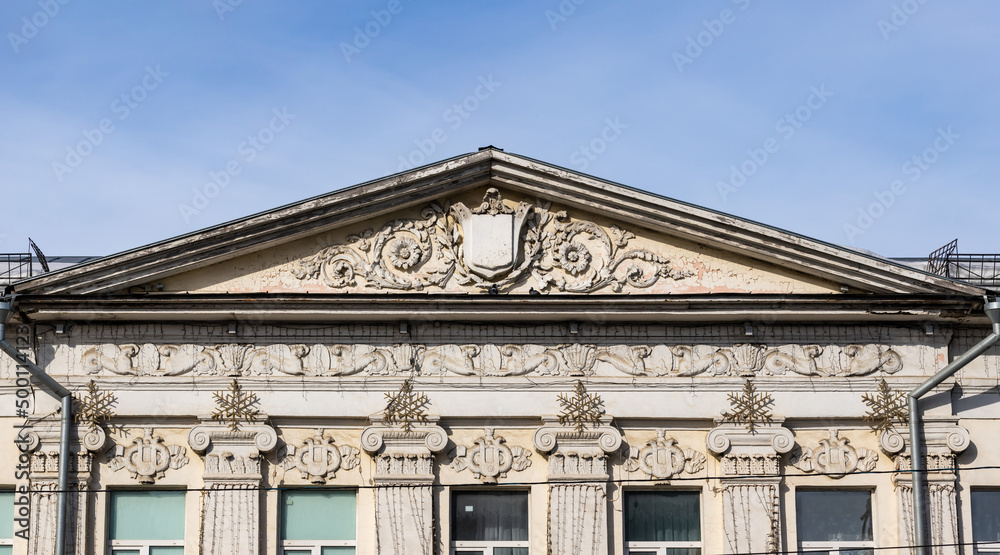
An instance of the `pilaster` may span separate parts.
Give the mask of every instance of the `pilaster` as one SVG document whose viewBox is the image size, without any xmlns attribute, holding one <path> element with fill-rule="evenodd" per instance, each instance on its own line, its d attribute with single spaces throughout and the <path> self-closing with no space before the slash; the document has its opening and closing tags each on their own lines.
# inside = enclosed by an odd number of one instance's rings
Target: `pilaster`
<svg viewBox="0 0 1000 555">
<path fill-rule="evenodd" d="M 47 419 L 33 422 L 30 430 L 23 433 L 26 443 L 26 449 L 31 452 L 30 475 L 31 504 L 30 509 L 28 552 L 40 555 L 55 554 L 57 514 L 59 502 L 58 485 L 58 469 L 60 456 L 60 421 Z M 99 426 L 71 426 L 68 490 L 67 525 L 72 531 L 66 534 L 66 554 L 85 555 L 91 542 L 88 494 L 92 477 L 93 453 L 101 450 L 107 439 L 105 431 Z"/>
<path fill-rule="evenodd" d="M 608 455 L 619 449 L 623 438 L 618 430 L 610 426 L 611 417 L 603 416 L 600 426 L 581 430 L 577 428 L 559 425 L 557 417 L 543 417 L 544 425 L 535 432 L 532 444 L 542 454 L 548 454 L 550 491 L 549 514 L 550 553 L 554 555 L 608 554 L 607 521 L 607 482 L 609 478 L 607 463 Z"/>
<path fill-rule="evenodd" d="M 243 425 L 235 432 L 228 426 L 205 421 L 191 429 L 187 439 L 192 449 L 204 457 L 204 490 L 202 494 L 202 515 L 201 554 L 206 555 L 230 555 L 236 553 L 247 555 L 256 555 L 260 552 L 261 484 L 261 454 L 273 450 L 277 444 L 277 435 L 274 429 L 264 424 Z"/>
<path fill-rule="evenodd" d="M 725 545 L 725 553 L 775 553 L 781 550 L 780 540 L 781 536 L 779 494 L 778 490 L 781 477 L 781 455 L 791 450 L 795 441 L 791 431 L 781 426 L 783 419 L 775 418 L 768 424 L 756 424 L 754 433 L 749 432 L 744 426 L 730 423 L 720 423 L 707 435 L 708 450 L 721 456 Z"/>
<path fill-rule="evenodd" d="M 933 555 L 960 555 L 962 551 L 960 546 L 957 495 L 956 489 L 957 475 L 954 470 L 956 466 L 956 456 L 965 450 L 971 444 L 969 431 L 958 425 L 958 417 L 934 417 L 924 416 L 923 431 L 925 448 L 924 455 L 926 474 L 929 526 Z M 912 477 L 909 472 L 912 468 L 912 456 L 908 439 L 892 430 L 883 433 L 880 439 L 881 448 L 894 457 L 896 470 L 905 471 L 894 474 L 899 511 L 900 532 L 905 545 L 914 546 L 914 534 Z"/>
<path fill-rule="evenodd" d="M 433 455 L 444 449 L 448 442 L 446 431 L 436 425 L 437 417 L 427 416 L 427 424 L 410 425 L 407 430 L 400 426 L 387 426 L 382 417 L 371 417 L 372 425 L 364 429 L 361 438 L 361 447 L 375 457 L 376 467 L 374 480 L 376 485 L 376 554 L 381 555 L 433 555 L 433 506 L 432 485 L 434 478 Z"/>
</svg>

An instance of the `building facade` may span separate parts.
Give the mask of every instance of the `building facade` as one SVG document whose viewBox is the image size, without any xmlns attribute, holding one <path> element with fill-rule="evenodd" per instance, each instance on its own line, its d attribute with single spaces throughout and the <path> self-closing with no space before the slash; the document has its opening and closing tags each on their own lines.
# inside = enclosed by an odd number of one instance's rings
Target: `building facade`
<svg viewBox="0 0 1000 555">
<path fill-rule="evenodd" d="M 475 153 L 16 283 L 7 289 L 12 306 L 4 339 L 76 396 L 69 446 L 68 554 L 306 554 L 709 554 L 798 552 L 904 553 L 914 540 L 905 395 L 988 334 L 983 289 L 849 250 L 489 148 Z M 931 534 L 935 555 L 988 552 L 1000 542 L 999 400 L 1000 356 L 993 348 L 921 400 Z M 0 463 L 0 499 L 14 527 L 0 542 L 0 553 L 55 553 L 60 448 L 59 403 L 15 358 L 0 361 L 4 456 Z"/>
</svg>

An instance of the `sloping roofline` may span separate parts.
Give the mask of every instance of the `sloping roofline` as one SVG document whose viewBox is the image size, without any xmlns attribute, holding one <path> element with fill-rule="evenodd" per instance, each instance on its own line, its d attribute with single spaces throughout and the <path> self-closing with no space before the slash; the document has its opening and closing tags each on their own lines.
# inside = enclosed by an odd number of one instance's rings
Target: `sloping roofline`
<svg viewBox="0 0 1000 555">
<path fill-rule="evenodd" d="M 491 184 L 637 223 L 643 227 L 837 282 L 853 289 L 874 293 L 925 294 L 953 294 L 982 296 L 986 290 L 918 270 L 896 262 L 745 219 L 609 181 L 491 147 L 329 193 L 35 277 L 11 284 L 7 290 L 19 294 L 88 294 L 111 293 L 307 236 L 319 233 L 480 186 Z"/>
</svg>

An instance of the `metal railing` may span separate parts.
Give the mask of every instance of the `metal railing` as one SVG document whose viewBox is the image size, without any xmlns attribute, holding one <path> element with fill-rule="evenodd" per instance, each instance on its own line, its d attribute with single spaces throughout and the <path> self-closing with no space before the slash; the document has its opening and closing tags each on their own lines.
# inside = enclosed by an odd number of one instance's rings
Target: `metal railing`
<svg viewBox="0 0 1000 555">
<path fill-rule="evenodd" d="M 29 253 L 0 253 L 0 285 L 7 285 L 16 281 L 33 276 L 33 256 Z"/>
<path fill-rule="evenodd" d="M 949 278 L 964 281 L 976 286 L 994 288 L 1000 286 L 1000 254 L 958 254 L 957 249 L 957 238 L 931 253 L 927 260 L 927 271 Z"/>
</svg>

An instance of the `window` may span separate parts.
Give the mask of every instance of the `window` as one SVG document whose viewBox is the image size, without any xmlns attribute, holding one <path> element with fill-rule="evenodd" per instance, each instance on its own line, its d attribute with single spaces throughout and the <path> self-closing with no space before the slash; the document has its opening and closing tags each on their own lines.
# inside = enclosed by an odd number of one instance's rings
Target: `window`
<svg viewBox="0 0 1000 555">
<path fill-rule="evenodd" d="M 797 530 L 800 550 L 815 554 L 819 553 L 847 555 L 873 555 L 873 521 L 871 491 L 830 490 L 798 490 L 796 496 Z"/>
<path fill-rule="evenodd" d="M 351 555 L 355 554 L 356 538 L 356 492 L 352 490 L 291 490 L 282 493 L 281 546 L 283 555 Z"/>
<path fill-rule="evenodd" d="M 184 549 L 185 491 L 111 491 L 109 497 L 109 526 L 110 554 L 115 555 L 183 555 Z"/>
<path fill-rule="evenodd" d="M 627 549 L 628 555 L 699 555 L 701 551 L 700 504 L 700 494 L 696 492 L 674 491 L 626 491 L 624 512 Z"/>
<path fill-rule="evenodd" d="M 13 551 L 14 517 L 15 513 L 14 506 L 14 491 L 0 491 L 0 555 L 11 555 Z"/>
<path fill-rule="evenodd" d="M 529 551 L 528 520 L 528 492 L 506 491 L 483 492 L 471 491 L 454 492 L 452 498 L 451 523 L 452 555 L 528 555 Z"/>
<path fill-rule="evenodd" d="M 973 538 L 976 553 L 1000 553 L 1000 491 L 982 491 L 972 490 L 971 499 Z"/>
</svg>

